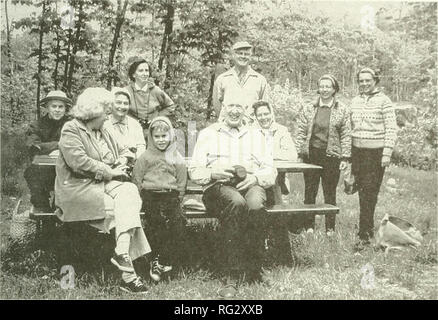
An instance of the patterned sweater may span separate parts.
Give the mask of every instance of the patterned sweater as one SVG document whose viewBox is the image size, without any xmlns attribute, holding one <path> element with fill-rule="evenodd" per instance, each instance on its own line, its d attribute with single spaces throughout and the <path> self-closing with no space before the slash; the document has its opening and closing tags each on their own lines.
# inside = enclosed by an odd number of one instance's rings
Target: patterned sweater
<svg viewBox="0 0 438 320">
<path fill-rule="evenodd" d="M 390 99 L 385 94 L 376 89 L 371 95 L 361 95 L 357 96 L 352 100 L 351 105 L 352 142 L 353 146 L 360 148 L 383 148 L 383 155 L 391 156 L 395 143 L 397 135 L 397 129 L 395 112 Z"/>
<path fill-rule="evenodd" d="M 351 156 L 351 135 L 350 116 L 349 111 L 346 106 L 339 101 L 335 100 L 332 106 L 329 123 L 329 130 L 326 153 L 329 156 L 333 156 L 345 160 L 349 159 Z M 319 106 L 319 98 L 317 103 L 304 106 L 300 113 L 297 123 L 297 133 L 295 142 L 297 151 L 300 156 L 308 155 L 310 141 L 313 131 L 315 117 Z"/>
</svg>

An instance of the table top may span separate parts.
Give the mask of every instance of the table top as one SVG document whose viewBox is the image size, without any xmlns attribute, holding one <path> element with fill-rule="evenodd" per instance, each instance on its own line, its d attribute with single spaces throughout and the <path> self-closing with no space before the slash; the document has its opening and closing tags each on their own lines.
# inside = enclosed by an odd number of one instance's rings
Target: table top
<svg viewBox="0 0 438 320">
<path fill-rule="evenodd" d="M 303 172 L 311 170 L 315 170 L 322 169 L 322 167 L 316 165 L 304 163 L 290 161 L 282 160 L 274 160 L 274 164 L 278 171 L 279 172 L 285 172 L 290 173 L 299 172 Z M 45 165 L 53 166 L 57 164 L 56 163 L 57 156 L 41 155 L 36 155 L 33 160 L 32 164 L 44 166 Z M 186 160 L 190 160 L 187 157 Z"/>
</svg>

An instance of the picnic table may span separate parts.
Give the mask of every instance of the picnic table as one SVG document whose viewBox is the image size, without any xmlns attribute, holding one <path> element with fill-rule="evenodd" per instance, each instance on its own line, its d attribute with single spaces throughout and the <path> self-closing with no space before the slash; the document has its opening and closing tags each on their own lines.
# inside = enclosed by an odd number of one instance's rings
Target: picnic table
<svg viewBox="0 0 438 320">
<path fill-rule="evenodd" d="M 271 221 L 271 230 L 268 237 L 274 240 L 277 246 L 279 242 L 282 247 L 281 252 L 278 256 L 284 261 L 291 261 L 291 248 L 289 242 L 289 222 L 296 217 L 301 217 L 308 214 L 315 215 L 330 215 L 339 213 L 339 208 L 335 206 L 327 204 L 320 204 L 284 203 L 282 195 L 280 190 L 280 186 L 274 185 L 274 205 L 267 208 L 268 219 Z M 320 170 L 323 168 L 317 165 L 295 162 L 291 161 L 275 160 L 274 165 L 278 172 L 293 173 L 302 173 L 314 170 Z M 213 220 L 217 222 L 216 218 L 211 216 L 204 210 L 185 208 L 184 213 L 188 220 L 195 223 L 200 221 L 206 223 Z M 43 155 L 35 155 L 32 164 L 40 166 L 55 166 L 56 162 L 57 156 Z M 187 195 L 202 195 L 203 191 L 202 187 L 189 180 L 186 192 Z M 51 212 L 49 213 L 32 213 L 31 209 L 31 217 L 41 223 L 46 219 L 52 218 L 57 215 Z M 290 181 L 290 190 L 293 191 L 292 181 Z M 185 158 L 188 163 L 191 158 Z M 142 212 L 141 215 L 146 214 Z"/>
</svg>

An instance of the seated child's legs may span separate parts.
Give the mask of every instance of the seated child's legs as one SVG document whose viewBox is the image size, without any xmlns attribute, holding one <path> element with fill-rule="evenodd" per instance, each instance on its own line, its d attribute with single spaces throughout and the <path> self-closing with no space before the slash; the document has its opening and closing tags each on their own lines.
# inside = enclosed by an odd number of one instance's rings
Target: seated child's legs
<svg viewBox="0 0 438 320">
<path fill-rule="evenodd" d="M 143 202 L 143 209 L 145 210 L 146 228 L 146 234 L 148 235 L 154 255 L 159 256 L 161 264 L 171 264 L 175 262 L 174 254 L 180 251 L 179 249 L 181 237 L 185 224 L 185 220 L 180 207 L 180 203 L 178 197 L 178 192 L 157 193 L 157 192 L 143 190 L 141 194 Z"/>
</svg>

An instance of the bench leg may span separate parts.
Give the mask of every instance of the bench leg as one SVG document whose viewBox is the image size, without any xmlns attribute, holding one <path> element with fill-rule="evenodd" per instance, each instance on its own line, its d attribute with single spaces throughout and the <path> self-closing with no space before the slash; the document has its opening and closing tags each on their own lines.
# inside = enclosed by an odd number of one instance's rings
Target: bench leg
<svg viewBox="0 0 438 320">
<path fill-rule="evenodd" d="M 269 223 L 267 245 L 268 243 L 268 251 L 271 251 L 272 255 L 271 254 L 272 260 L 282 265 L 287 265 L 291 264 L 292 260 L 291 249 L 290 245 L 288 228 L 287 223 L 281 219 L 275 219 Z"/>
</svg>

